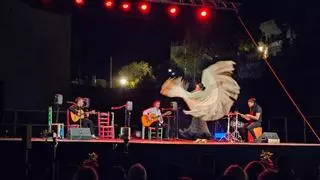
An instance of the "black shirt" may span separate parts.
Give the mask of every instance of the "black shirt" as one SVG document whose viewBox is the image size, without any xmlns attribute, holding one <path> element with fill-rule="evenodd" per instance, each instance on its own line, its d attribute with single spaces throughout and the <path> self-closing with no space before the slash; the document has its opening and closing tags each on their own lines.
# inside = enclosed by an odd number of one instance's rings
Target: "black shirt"
<svg viewBox="0 0 320 180">
<path fill-rule="evenodd" d="M 262 122 L 262 109 L 259 105 L 255 105 L 251 111 L 250 112 L 251 115 L 255 116 L 257 114 L 255 113 L 260 113 L 259 119 L 256 121 Z"/>
</svg>

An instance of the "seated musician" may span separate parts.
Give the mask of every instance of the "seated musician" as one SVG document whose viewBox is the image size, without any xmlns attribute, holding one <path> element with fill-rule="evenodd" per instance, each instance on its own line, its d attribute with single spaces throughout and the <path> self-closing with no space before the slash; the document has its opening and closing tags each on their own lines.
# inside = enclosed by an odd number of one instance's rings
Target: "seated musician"
<svg viewBox="0 0 320 180">
<path fill-rule="evenodd" d="M 253 129 L 257 127 L 261 127 L 262 119 L 262 109 L 257 103 L 255 98 L 250 98 L 248 101 L 248 106 L 250 110 L 249 114 L 244 114 L 238 113 L 241 117 L 250 122 L 246 123 L 244 127 L 239 129 L 239 131 L 242 137 L 246 142 L 247 140 L 247 132 L 248 130 L 254 139 L 255 142 L 257 138 L 255 134 Z"/>
<path fill-rule="evenodd" d="M 147 115 L 149 118 L 150 119 L 154 120 L 156 121 L 149 126 L 153 127 L 157 128 L 156 129 L 157 132 L 160 125 L 161 127 L 163 124 L 163 120 L 162 116 L 163 116 L 161 112 L 160 107 L 161 103 L 160 100 L 156 100 L 153 102 L 153 106 L 143 111 L 143 115 Z M 157 134 L 157 138 L 161 138 L 159 137 L 158 136 L 158 132 Z M 155 118 L 151 116 L 155 116 L 157 118 Z"/>
<path fill-rule="evenodd" d="M 90 128 L 91 133 L 93 138 L 95 139 L 96 137 L 94 133 L 94 126 L 93 121 L 89 119 L 89 112 L 87 107 L 86 109 L 83 98 L 79 97 L 78 96 L 75 100 L 75 104 L 69 107 L 69 110 L 76 116 L 74 120 L 73 118 L 72 121 L 75 123 L 81 123 L 81 127 L 86 127 Z"/>
</svg>

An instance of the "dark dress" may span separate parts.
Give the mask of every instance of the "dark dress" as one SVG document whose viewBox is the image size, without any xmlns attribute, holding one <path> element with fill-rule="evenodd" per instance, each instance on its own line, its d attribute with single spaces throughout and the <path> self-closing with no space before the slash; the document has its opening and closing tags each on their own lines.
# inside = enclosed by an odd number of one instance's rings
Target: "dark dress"
<svg viewBox="0 0 320 180">
<path fill-rule="evenodd" d="M 183 130 L 179 130 L 179 135 L 180 133 L 181 138 L 185 139 L 189 139 L 193 140 L 198 139 L 211 139 L 211 135 L 206 121 L 203 121 L 193 117 L 191 123 L 187 129 Z"/>
</svg>

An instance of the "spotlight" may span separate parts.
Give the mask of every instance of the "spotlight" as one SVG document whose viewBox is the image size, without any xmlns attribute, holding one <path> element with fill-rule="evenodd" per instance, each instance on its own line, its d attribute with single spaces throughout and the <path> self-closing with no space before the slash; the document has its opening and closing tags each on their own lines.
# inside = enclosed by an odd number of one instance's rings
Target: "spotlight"
<svg viewBox="0 0 320 180">
<path fill-rule="evenodd" d="M 172 69 L 168 69 L 168 72 L 172 72 Z"/>
<path fill-rule="evenodd" d="M 144 14 L 145 14 L 149 13 L 150 9 L 150 4 L 143 2 L 139 4 L 139 8 L 141 13 Z"/>
<path fill-rule="evenodd" d="M 169 15 L 173 17 L 177 16 L 178 12 L 179 12 L 179 8 L 176 6 L 169 6 L 168 11 Z"/>
<path fill-rule="evenodd" d="M 263 52 L 264 50 L 264 48 L 261 44 L 258 48 L 259 53 L 260 52 Z"/>
<path fill-rule="evenodd" d="M 85 0 L 74 0 L 75 4 L 79 6 L 83 6 L 85 4 Z"/>
<path fill-rule="evenodd" d="M 104 2 L 104 6 L 107 8 L 112 8 L 114 4 L 113 0 L 105 0 Z"/>
<path fill-rule="evenodd" d="M 208 8 L 202 8 L 198 9 L 197 15 L 198 13 L 198 18 L 201 20 L 205 20 L 206 19 L 210 16 L 210 12 Z"/>
<path fill-rule="evenodd" d="M 123 2 L 121 5 L 122 10 L 125 11 L 129 11 L 131 7 L 130 3 L 128 2 Z"/>
<path fill-rule="evenodd" d="M 128 82 L 126 78 L 121 78 L 120 80 L 120 84 L 123 86 L 125 86 Z"/>
</svg>

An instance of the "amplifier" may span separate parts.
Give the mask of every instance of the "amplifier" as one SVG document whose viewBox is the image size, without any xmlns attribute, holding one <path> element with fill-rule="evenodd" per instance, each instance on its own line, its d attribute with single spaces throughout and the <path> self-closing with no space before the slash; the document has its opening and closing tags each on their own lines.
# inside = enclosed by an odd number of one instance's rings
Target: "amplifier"
<svg viewBox="0 0 320 180">
<path fill-rule="evenodd" d="M 280 143 L 280 140 L 278 135 L 276 134 L 278 133 L 270 132 L 265 132 L 258 138 L 258 142 L 261 143 L 266 143 L 275 144 Z"/>
<path fill-rule="evenodd" d="M 70 128 L 70 132 L 69 137 L 71 139 L 79 139 L 84 140 L 91 139 L 91 133 L 90 128 Z"/>
</svg>

